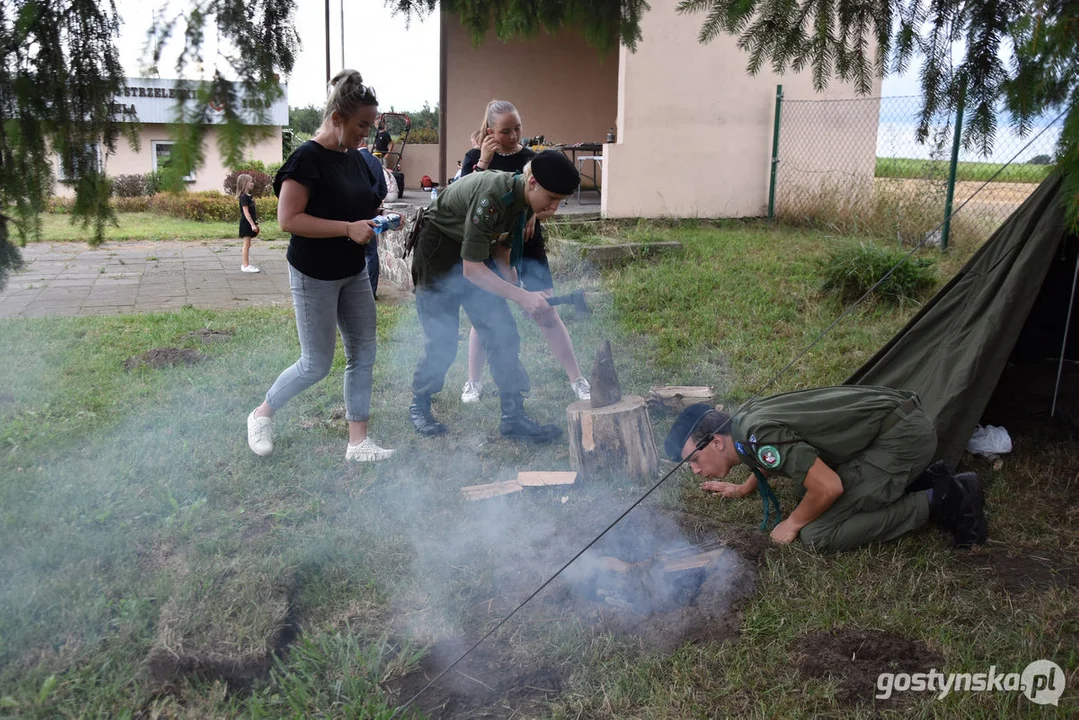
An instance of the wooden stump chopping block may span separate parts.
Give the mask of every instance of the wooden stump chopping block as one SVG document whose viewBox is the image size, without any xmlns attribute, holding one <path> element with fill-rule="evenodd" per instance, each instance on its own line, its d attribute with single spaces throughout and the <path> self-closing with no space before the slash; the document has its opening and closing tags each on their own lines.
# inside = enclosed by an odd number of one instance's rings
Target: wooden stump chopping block
<svg viewBox="0 0 1079 720">
<path fill-rule="evenodd" d="M 625 395 L 618 402 L 594 409 L 590 401 L 581 401 L 571 404 L 567 409 L 567 421 L 571 467 L 579 472 L 582 478 L 613 477 L 625 477 L 641 481 L 654 481 L 657 477 L 659 464 L 646 401 L 641 396 Z"/>
</svg>

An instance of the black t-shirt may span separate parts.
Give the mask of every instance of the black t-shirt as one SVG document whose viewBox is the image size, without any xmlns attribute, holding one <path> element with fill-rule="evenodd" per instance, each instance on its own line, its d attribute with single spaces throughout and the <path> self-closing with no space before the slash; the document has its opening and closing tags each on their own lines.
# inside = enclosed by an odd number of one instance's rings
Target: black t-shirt
<svg viewBox="0 0 1079 720">
<path fill-rule="evenodd" d="M 362 156 L 357 150 L 350 149 L 343 153 L 325 148 L 312 139 L 298 147 L 279 170 L 274 180 L 274 191 L 279 197 L 283 180 L 291 179 L 306 187 L 309 195 L 305 213 L 316 217 L 347 222 L 373 218 L 380 203 L 374 191 L 375 179 Z M 337 280 L 360 273 L 365 268 L 365 248 L 343 236 L 328 238 L 307 238 L 293 234 L 287 254 L 288 262 L 303 274 L 321 280 Z"/>
<path fill-rule="evenodd" d="M 383 130 L 376 133 L 374 148 L 375 151 L 384 152 L 388 152 L 390 144 L 392 140 L 390 133 L 387 131 Z"/>
<path fill-rule="evenodd" d="M 508 156 L 495 153 L 486 169 L 518 173 L 523 171 L 525 165 L 536 156 L 535 152 L 527 147 L 523 146 L 518 152 Z M 542 223 L 537 222 L 534 234 L 530 240 L 525 243 L 523 257 L 546 260 L 545 245 L 542 229 Z M 467 152 L 462 163 L 461 177 L 476 171 L 475 166 L 481 155 L 479 148 L 473 148 Z"/>
<path fill-rule="evenodd" d="M 240 196 L 239 201 L 241 220 L 246 221 L 246 217 L 243 213 L 243 207 L 248 207 L 251 219 L 256 224 L 258 224 L 256 207 L 254 199 L 252 195 L 244 193 Z"/>
</svg>

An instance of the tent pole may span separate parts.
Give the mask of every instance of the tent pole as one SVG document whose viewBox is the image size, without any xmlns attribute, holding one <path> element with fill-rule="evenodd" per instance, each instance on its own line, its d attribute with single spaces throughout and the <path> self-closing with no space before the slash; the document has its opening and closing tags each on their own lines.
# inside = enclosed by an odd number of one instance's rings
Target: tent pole
<svg viewBox="0 0 1079 720">
<path fill-rule="evenodd" d="M 1056 404 L 1061 380 L 1062 370 L 1064 362 L 1067 338 L 1070 326 L 1071 315 L 1075 300 L 1077 282 L 1079 282 L 1079 257 L 1077 257 L 1075 273 L 1073 277 L 1073 283 L 1064 332 L 1062 342 L 1061 355 L 1058 366 L 1058 370 L 1051 408 L 1050 417 L 1054 417 Z"/>
</svg>

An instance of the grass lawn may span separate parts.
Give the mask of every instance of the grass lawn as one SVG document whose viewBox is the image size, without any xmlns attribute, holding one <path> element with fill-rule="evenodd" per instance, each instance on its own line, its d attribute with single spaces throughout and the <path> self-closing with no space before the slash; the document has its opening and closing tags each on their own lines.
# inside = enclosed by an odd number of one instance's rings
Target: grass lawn
<svg viewBox="0 0 1079 720">
<path fill-rule="evenodd" d="M 908 158 L 887 158 L 877 157 L 875 177 L 917 179 L 934 178 L 947 179 L 949 172 L 950 162 L 946 160 L 928 160 Z M 1052 169 L 1053 165 L 1013 164 L 1008 166 L 994 178 L 993 182 L 1030 183 L 1040 183 Z M 957 163 L 956 178 L 958 182 L 969 181 L 983 182 L 990 179 L 1001 167 L 1002 163 L 961 161 Z"/>
<path fill-rule="evenodd" d="M 461 499 L 459 487 L 514 478 L 519 469 L 568 470 L 567 445 L 526 447 L 498 437 L 498 399 L 489 391 L 476 407 L 459 403 L 465 342 L 434 408 L 451 433 L 421 440 L 406 421 L 410 381 L 422 338 L 413 307 L 381 305 L 371 435 L 399 453 L 387 463 L 347 467 L 340 351 L 330 376 L 276 414 L 274 455 L 258 459 L 246 447 L 244 419 L 278 373 L 296 359 L 299 350 L 289 310 L 199 311 L 101 318 L 0 320 L 0 667 L 0 717 L 386 718 L 642 494 L 643 485 L 620 479 L 526 492 L 472 504 Z M 794 546 L 771 547 L 758 530 L 760 501 L 704 498 L 688 471 L 674 476 L 626 520 L 688 516 L 690 526 L 720 529 L 737 540 L 754 578 L 749 596 L 696 623 L 694 631 L 730 630 L 724 641 L 672 642 L 685 630 L 654 625 L 653 619 L 585 609 L 558 580 L 416 704 L 434 717 L 556 718 L 869 717 L 1067 717 L 1075 714 L 1079 631 L 1076 574 L 1006 589 L 982 561 L 1012 551 L 1075 563 L 1079 540 L 1073 487 L 1079 464 L 1065 449 L 1018 437 L 1000 472 L 982 464 L 994 546 L 959 555 L 933 530 L 886 545 L 824 558 Z M 686 254 L 590 276 L 555 258 L 560 288 L 597 287 L 590 319 L 563 312 L 583 367 L 590 368 L 599 340 L 610 338 L 624 393 L 644 394 L 653 384 L 709 384 L 731 405 L 759 389 L 843 310 L 820 293 L 815 260 L 851 238 L 735 223 L 607 223 L 588 231 L 609 237 L 683 241 Z M 892 704 L 874 705 L 872 684 L 850 688 L 841 668 L 863 645 L 836 655 L 834 676 L 804 670 L 833 637 L 877 633 L 926 658 L 917 671 L 1020 673 L 1031 660 L 1052 658 L 1070 675 L 1060 707 L 1035 707 L 1017 692 L 902 694 Z M 767 392 L 841 382 L 917 309 L 876 306 L 859 309 Z M 520 319 L 523 360 L 533 380 L 529 414 L 562 425 L 571 390 L 533 323 Z M 124 359 L 160 347 L 194 348 L 204 357 L 193 365 L 124 370 Z M 942 283 L 975 248 L 958 247 L 940 263 Z M 196 333 L 206 328 L 231 334 L 229 341 L 206 343 Z M 795 496 L 782 480 L 776 489 L 787 512 Z M 661 441 L 670 419 L 653 417 L 655 437 Z"/>
<path fill-rule="evenodd" d="M 238 230 L 238 222 L 199 222 L 151 213 L 117 213 L 118 225 L 105 228 L 106 240 L 210 240 L 236 238 Z M 72 216 L 68 214 L 48 213 L 43 215 L 42 241 L 59 242 L 86 242 L 92 235 L 92 231 L 71 222 Z M 266 218 L 261 226 L 260 240 L 288 239 L 288 235 L 280 231 L 275 218 Z"/>
</svg>

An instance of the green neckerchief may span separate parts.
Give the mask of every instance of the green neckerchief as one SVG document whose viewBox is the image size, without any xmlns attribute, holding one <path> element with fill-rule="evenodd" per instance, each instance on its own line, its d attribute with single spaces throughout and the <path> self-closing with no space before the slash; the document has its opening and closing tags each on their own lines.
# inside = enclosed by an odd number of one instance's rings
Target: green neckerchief
<svg viewBox="0 0 1079 720">
<path fill-rule="evenodd" d="M 779 502 L 765 476 L 763 472 L 756 468 L 750 469 L 756 477 L 758 482 L 758 491 L 763 503 L 763 520 L 760 526 L 760 530 L 767 532 L 771 523 L 770 516 L 771 507 L 774 506 L 776 515 L 775 520 L 775 524 L 779 523 L 782 517 Z"/>
</svg>

